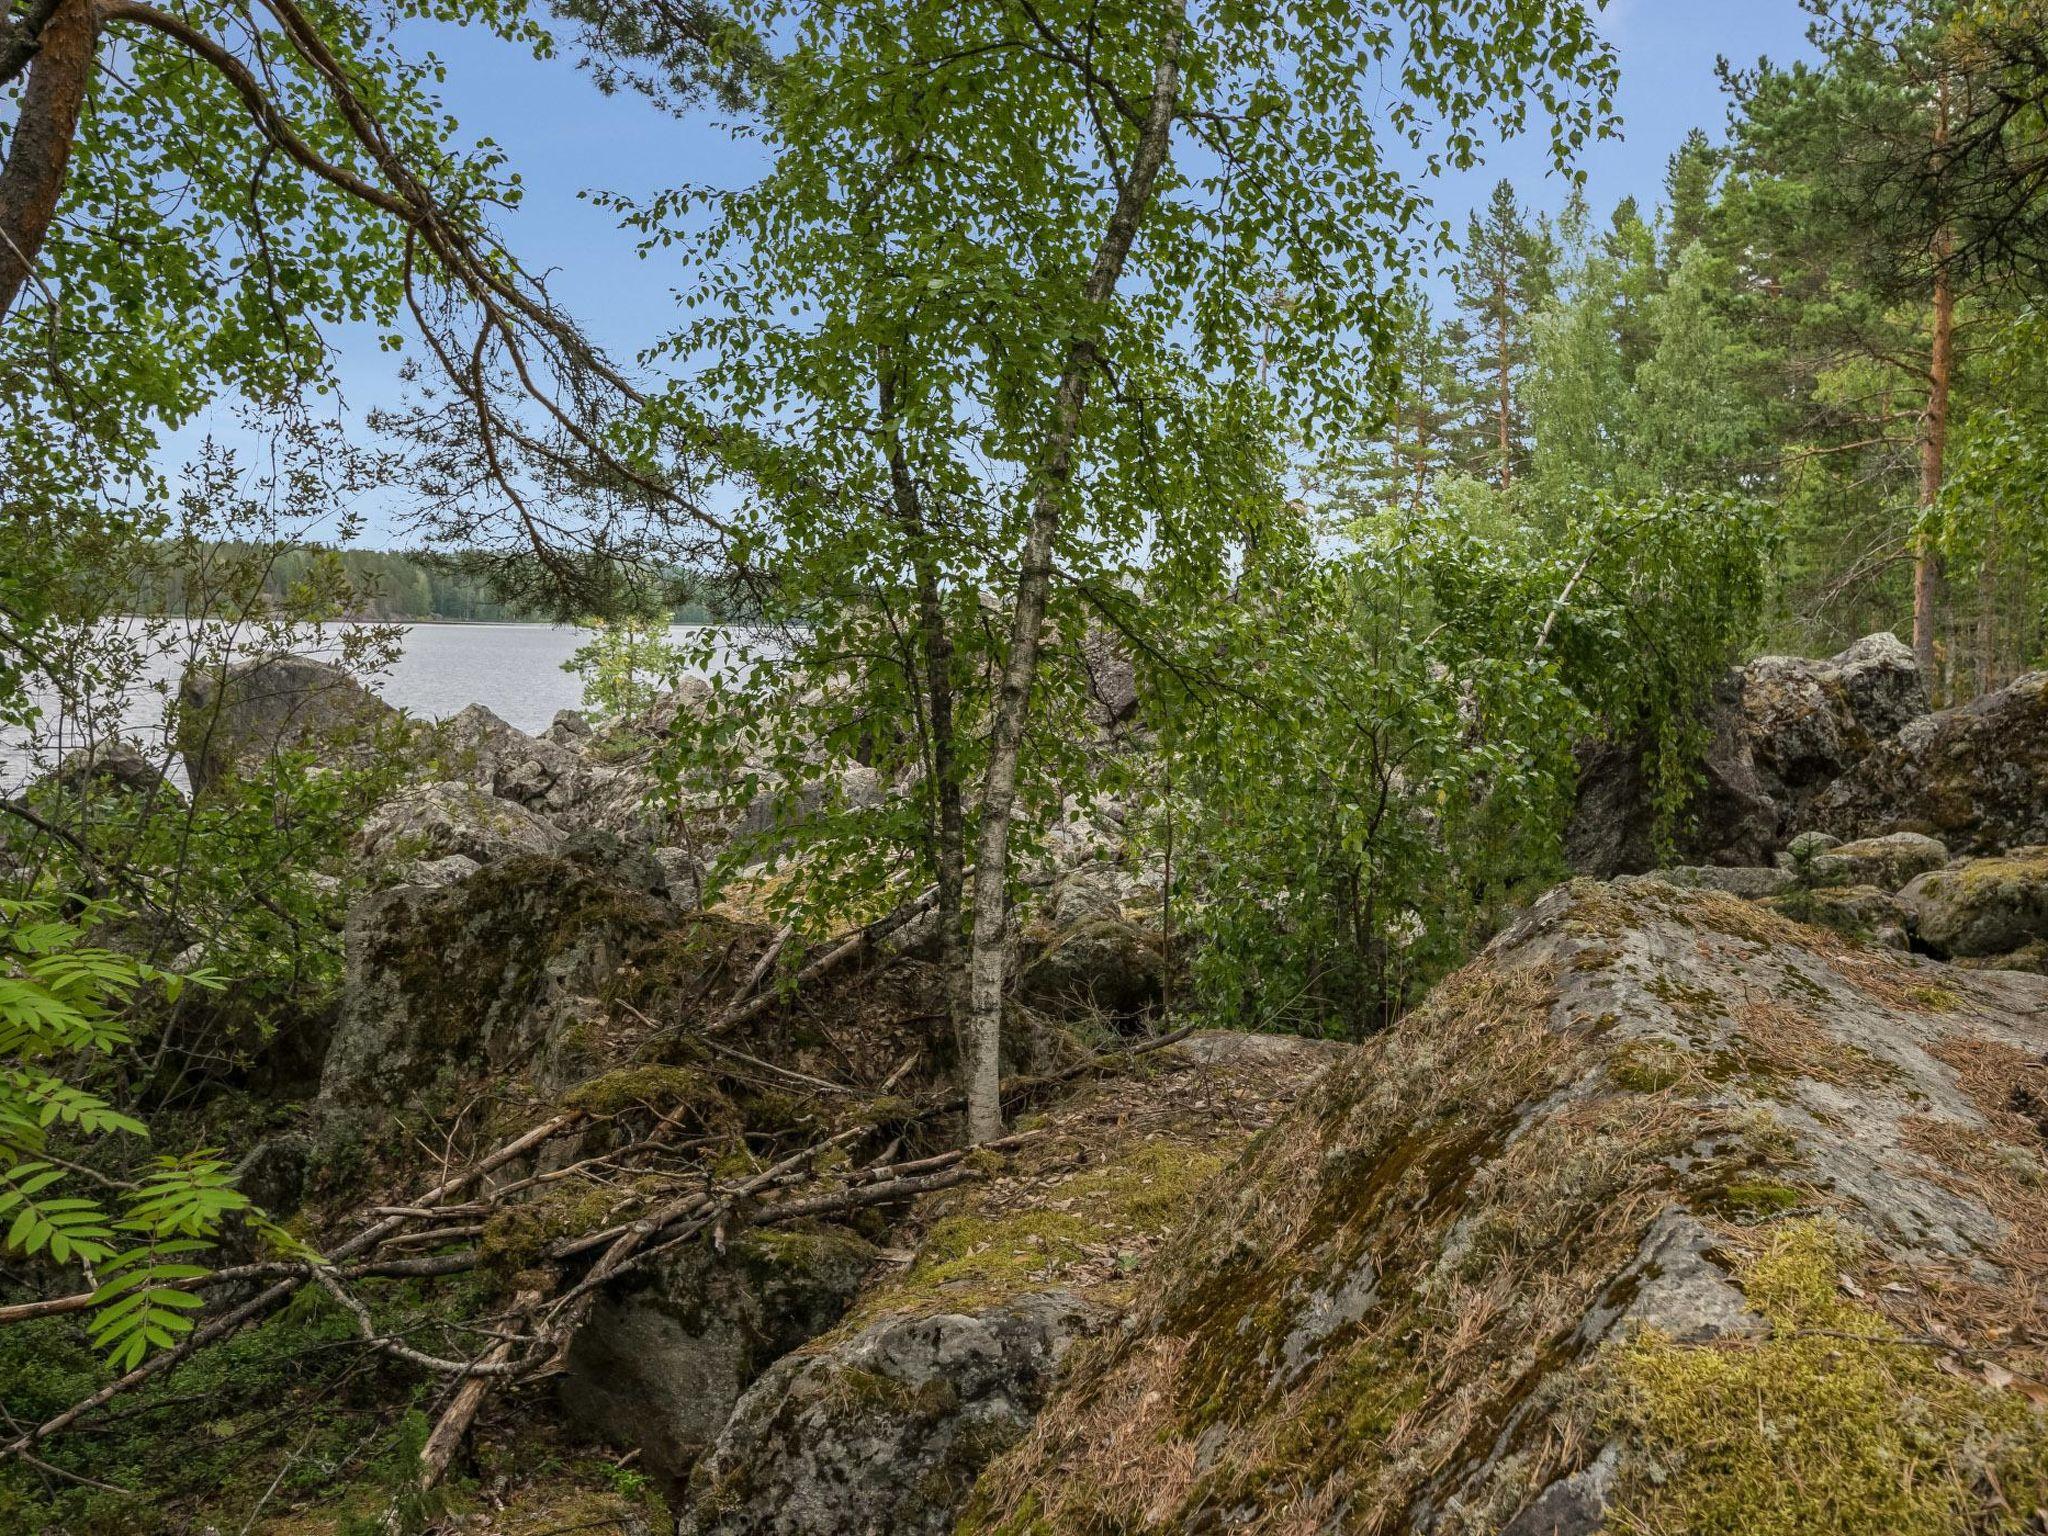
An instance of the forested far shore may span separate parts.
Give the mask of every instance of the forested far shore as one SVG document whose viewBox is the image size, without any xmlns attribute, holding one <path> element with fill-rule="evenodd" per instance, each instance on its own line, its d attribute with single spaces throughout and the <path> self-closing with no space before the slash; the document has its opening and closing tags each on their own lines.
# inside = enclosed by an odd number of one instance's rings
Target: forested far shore
<svg viewBox="0 0 2048 1536">
<path fill-rule="evenodd" d="M 206 556 L 232 554 L 241 565 L 255 564 L 257 575 L 241 590 L 255 590 L 272 609 L 299 607 L 302 594 L 318 590 L 339 608 L 336 617 L 371 623 L 455 622 L 553 622 L 561 616 L 508 596 L 472 561 L 457 553 L 347 548 L 310 542 L 264 548 L 241 541 L 217 541 L 206 546 Z M 191 574 L 207 562 L 183 558 L 152 564 L 136 581 L 131 611 L 149 616 L 206 617 L 216 615 L 219 599 L 202 591 Z M 666 608 L 673 623 L 684 624 L 718 622 L 731 617 L 731 605 L 703 584 L 678 576 Z"/>
</svg>

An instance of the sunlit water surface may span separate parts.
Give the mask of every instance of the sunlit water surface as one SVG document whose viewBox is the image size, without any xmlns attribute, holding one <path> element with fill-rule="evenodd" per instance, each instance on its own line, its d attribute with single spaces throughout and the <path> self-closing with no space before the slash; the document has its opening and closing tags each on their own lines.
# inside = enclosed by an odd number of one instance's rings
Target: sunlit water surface
<svg viewBox="0 0 2048 1536">
<path fill-rule="evenodd" d="M 421 718 L 440 719 L 478 703 L 528 733 L 544 730 L 560 710 L 582 706 L 582 681 L 562 666 L 590 635 L 573 627 L 529 623 L 404 625 L 403 649 L 395 665 L 372 680 L 384 700 Z M 0 787 L 12 791 L 88 738 L 93 728 L 60 712 L 54 700 L 44 699 L 45 719 L 33 751 L 18 733 L 0 734 Z M 121 728 L 156 754 L 163 752 L 163 693 L 149 685 L 175 692 L 183 657 L 169 653 L 153 658 L 140 685 L 129 692 Z M 701 640 L 703 631 L 679 625 L 670 634 L 677 643 Z M 331 643 L 308 652 L 332 656 L 338 648 Z M 722 647 L 719 660 L 731 654 Z"/>
</svg>

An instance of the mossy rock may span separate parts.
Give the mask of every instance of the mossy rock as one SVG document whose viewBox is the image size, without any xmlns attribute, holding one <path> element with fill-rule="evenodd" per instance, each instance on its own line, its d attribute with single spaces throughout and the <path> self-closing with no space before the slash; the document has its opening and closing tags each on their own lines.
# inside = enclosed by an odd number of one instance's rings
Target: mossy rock
<svg viewBox="0 0 2048 1536">
<path fill-rule="evenodd" d="M 1958 958 L 2002 955 L 2048 938 L 2048 847 L 2029 847 L 1998 857 L 1967 860 L 1914 880 L 1899 896 L 1912 915 L 1915 938 L 1934 953 Z"/>
<path fill-rule="evenodd" d="M 1555 1529 L 1735 1533 L 1752 1501 L 1772 1536 L 2026 1530 L 2048 1465 L 2048 1419 L 2013 1383 L 2048 1375 L 2048 1352 L 2001 1322 L 2032 1305 L 2032 1253 L 2048 1159 L 2037 1123 L 2013 1110 L 2048 1046 L 2048 982 L 2010 974 L 1990 982 L 1809 927 L 1722 894 L 1631 880 L 1554 891 L 1417 1011 L 1362 1049 L 1219 1179 L 1150 1272 L 1134 1325 L 1088 1346 L 1025 1442 L 982 1475 L 959 1529 L 967 1535 L 1144 1530 L 1526 1536 Z"/>
</svg>

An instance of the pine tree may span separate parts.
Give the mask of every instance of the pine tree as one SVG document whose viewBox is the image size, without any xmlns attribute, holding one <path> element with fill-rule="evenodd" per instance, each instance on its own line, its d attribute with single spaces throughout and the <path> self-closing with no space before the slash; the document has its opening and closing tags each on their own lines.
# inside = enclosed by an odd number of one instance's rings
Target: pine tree
<svg viewBox="0 0 2048 1536">
<path fill-rule="evenodd" d="M 1460 260 L 1451 273 L 1457 304 L 1472 330 L 1471 381 L 1490 403 L 1493 428 L 1491 471 L 1497 486 L 1506 490 L 1527 464 L 1529 433 L 1518 393 L 1531 358 L 1530 319 L 1549 296 L 1553 244 L 1545 225 L 1530 223 L 1509 180 L 1497 184 L 1485 213 L 1472 215 Z"/>
<path fill-rule="evenodd" d="M 1417 300 L 1404 325 L 1399 346 L 1401 378 L 1383 434 L 1359 459 L 1336 470 L 1336 499 L 1342 509 L 1357 515 L 1394 508 L 1420 509 L 1433 497 L 1436 480 L 1446 475 L 1487 469 L 1491 448 L 1485 412 L 1487 404 L 1475 391 L 1462 368 L 1473 341 L 1463 321 L 1439 322 L 1426 298 Z"/>
<path fill-rule="evenodd" d="M 1659 266 L 1656 233 L 1643 218 L 1636 198 L 1628 197 L 1614 210 L 1607 233 L 1600 240 L 1600 253 L 1612 268 L 1613 323 L 1623 373 L 1631 377 L 1654 350 L 1655 338 L 1650 329 L 1650 306 L 1665 277 Z"/>
<path fill-rule="evenodd" d="M 1665 181 L 1667 208 L 1664 237 L 1664 258 L 1667 268 L 1674 268 L 1684 252 L 1705 236 L 1719 178 L 1722 158 L 1702 129 L 1693 128 L 1668 163 Z"/>
<path fill-rule="evenodd" d="M 1984 88 L 1965 13 L 1945 0 L 1802 0 L 1815 19 L 1811 35 L 1822 56 L 1819 66 L 1770 67 L 1729 77 L 1738 102 L 1730 193 L 1763 306 L 1760 323 L 1783 328 L 1795 382 L 1814 405 L 1808 424 L 1818 452 L 1880 456 L 1853 484 L 1884 486 L 1897 510 L 1895 540 L 1910 554 L 1912 643 L 1924 671 L 1935 676 L 1944 595 L 1934 523 L 1942 501 L 1958 354 L 1958 313 L 1982 289 L 1986 273 L 1961 257 L 1978 244 L 1980 219 L 1950 165 L 1961 125 L 1976 118 Z"/>
</svg>

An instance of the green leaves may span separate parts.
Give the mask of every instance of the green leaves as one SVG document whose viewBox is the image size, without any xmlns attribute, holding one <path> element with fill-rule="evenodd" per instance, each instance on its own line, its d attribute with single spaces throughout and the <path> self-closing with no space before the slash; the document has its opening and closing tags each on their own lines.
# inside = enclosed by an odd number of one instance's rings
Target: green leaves
<svg viewBox="0 0 2048 1536">
<path fill-rule="evenodd" d="M 689 658 L 670 639 L 666 615 L 658 619 L 629 616 L 618 621 L 592 620 L 580 626 L 592 635 L 561 667 L 582 679 L 584 706 L 603 720 L 626 719 L 648 708 L 663 690 L 674 686 Z"/>
<path fill-rule="evenodd" d="M 1048 462 L 1061 377 L 1080 342 L 1099 364 L 1063 462 L 1056 584 L 1022 766 L 1022 836 L 1117 771 L 1094 759 L 1079 641 L 1095 625 L 1125 630 L 1146 651 L 1179 653 L 1181 614 L 1228 601 L 1236 552 L 1285 518 L 1284 461 L 1291 442 L 1337 439 L 1377 410 L 1406 311 L 1397 290 L 1434 233 L 1424 184 L 1397 169 L 1388 136 L 1456 159 L 1487 125 L 1522 128 L 1540 105 L 1563 157 L 1606 125 L 1613 63 L 1577 0 L 1408 0 L 1404 3 L 1097 0 L 843 0 L 811 6 L 737 0 L 728 20 L 744 37 L 774 38 L 783 55 L 759 83 L 770 163 L 757 183 L 726 192 L 687 187 L 623 209 L 646 247 L 680 257 L 686 322 L 651 354 L 679 375 L 654 414 L 693 433 L 747 494 L 737 517 L 773 632 L 738 642 L 770 687 L 718 689 L 674 768 L 679 795 L 749 760 L 767 782 L 769 831 L 742 855 L 803 864 L 776 892 L 812 917 L 935 878 L 934 847 L 947 798 L 980 775 L 1025 519 Z M 1168 33 L 1179 37 L 1184 89 L 1167 159 L 1115 293 L 1090 303 L 1089 282 Z M 835 781 L 849 758 L 910 793 L 866 803 Z M 955 727 L 949 751 L 930 700 L 946 693 Z"/>
<path fill-rule="evenodd" d="M 32 1160 L 0 1169 L 0 1219 L 12 1215 L 5 1240 L 6 1246 L 31 1256 L 46 1250 L 56 1263 L 80 1262 L 89 1264 L 108 1257 L 114 1233 L 97 1201 L 77 1198 L 41 1198 L 43 1191 L 64 1177 L 66 1171 Z"/>
<path fill-rule="evenodd" d="M 127 1370 L 138 1364 L 152 1348 L 168 1348 L 195 1325 L 191 1315 L 204 1305 L 200 1297 L 177 1284 L 203 1278 L 208 1272 L 203 1266 L 164 1261 L 178 1254 L 205 1250 L 211 1244 L 190 1241 L 135 1249 L 107 1261 L 100 1273 L 108 1277 L 93 1295 L 94 1314 L 88 1332 L 116 1369 Z"/>
<path fill-rule="evenodd" d="M 191 1256 L 209 1250 L 227 1215 L 251 1212 L 250 1201 L 231 1185 L 226 1163 L 202 1151 L 184 1158 L 159 1158 L 143 1182 L 125 1197 L 126 1216 L 115 1224 L 115 1232 L 143 1239 L 140 1244 L 110 1257 L 98 1267 L 99 1284 L 92 1298 L 91 1338 L 117 1369 L 132 1368 L 150 1349 L 169 1347 L 192 1328 L 203 1299 L 183 1286 L 208 1275 L 206 1267 L 189 1262 Z"/>
<path fill-rule="evenodd" d="M 91 1337 L 117 1368 L 128 1368 L 189 1330 L 202 1300 L 185 1286 L 208 1273 L 190 1257 L 210 1248 L 229 1215 L 241 1215 L 275 1240 L 282 1237 L 232 1184 L 227 1164 L 209 1151 L 154 1159 L 138 1184 L 103 1181 L 119 1190 L 119 1201 L 65 1193 L 59 1186 L 76 1172 L 71 1162 L 45 1153 L 54 1133 L 76 1142 L 111 1134 L 146 1138 L 147 1128 L 97 1095 L 36 1064 L 61 1056 L 68 1064 L 105 1056 L 129 1038 L 114 1012 L 145 984 L 174 985 L 180 980 L 121 953 L 85 944 L 90 925 L 112 914 L 105 906 L 87 906 L 79 918 L 63 917 L 47 902 L 0 900 L 0 1074 L 0 1215 L 7 1250 L 84 1270 L 95 1284 Z M 219 983 L 197 973 L 182 980 L 206 987 Z"/>
<path fill-rule="evenodd" d="M 1172 790 L 1153 823 L 1174 825 L 1176 885 L 1200 1003 L 1231 1024 L 1359 1034 L 1393 1018 L 1536 883 L 1561 871 L 1559 837 L 1573 799 L 1573 743 L 1597 735 L 1649 743 L 1660 805 L 1675 814 L 1692 789 L 1694 707 L 1752 623 L 1763 593 L 1760 517 L 1753 503 L 1584 496 L 1545 534 L 1519 523 L 1484 486 L 1454 480 L 1440 499 L 1351 522 L 1352 551 L 1336 561 L 1318 553 L 1311 528 L 1262 543 L 1229 602 L 1187 617 L 1187 650 L 1239 684 L 1212 697 L 1186 693 L 1169 672 L 1154 679 Z"/>
</svg>

